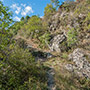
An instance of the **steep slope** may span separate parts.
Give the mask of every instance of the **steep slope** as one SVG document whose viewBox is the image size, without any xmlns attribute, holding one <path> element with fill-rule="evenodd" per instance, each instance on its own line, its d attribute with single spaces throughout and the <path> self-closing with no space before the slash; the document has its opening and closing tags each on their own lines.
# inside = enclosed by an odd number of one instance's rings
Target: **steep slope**
<svg viewBox="0 0 90 90">
<path fill-rule="evenodd" d="M 51 48 L 51 51 L 55 52 L 56 51 L 55 55 L 56 57 L 51 59 L 45 63 L 45 65 L 52 66 L 55 70 L 55 81 L 56 79 L 57 90 L 86 90 L 90 89 L 90 14 L 90 3 L 88 3 L 84 0 L 79 3 L 75 3 L 67 4 L 62 5 L 62 7 L 60 7 L 57 13 L 53 15 L 50 21 L 49 22 L 49 29 L 53 37 L 50 42 L 49 48 Z"/>
<path fill-rule="evenodd" d="M 84 1 L 77 2 L 65 3 L 61 6 L 59 8 L 57 12 L 52 14 L 47 22 L 44 21 L 45 17 L 45 15 L 43 19 L 37 18 L 39 17 L 34 16 L 33 19 L 29 20 L 27 24 L 24 25 L 18 33 L 19 36 L 16 36 L 17 41 L 20 38 L 25 40 L 27 44 L 26 48 L 28 48 L 27 46 L 33 45 L 32 46 L 31 48 L 34 48 L 39 51 L 39 50 L 42 51 L 37 53 L 33 52 L 36 54 L 33 56 L 37 57 L 38 53 L 39 54 L 41 58 L 43 52 L 43 55 L 46 55 L 44 60 L 44 58 L 41 60 L 46 62 L 41 62 L 44 66 L 49 68 L 51 70 L 47 70 L 48 75 L 47 76 L 48 80 L 47 84 L 49 89 L 52 90 L 89 90 L 90 88 L 90 5 L 89 0 L 82 0 Z M 47 56 L 45 53 L 48 53 Z M 36 20 L 36 21 L 34 20 L 35 18 Z M 49 58 L 46 57 L 49 56 Z M 39 57 L 38 61 L 40 59 Z M 34 41 L 35 39 L 35 43 Z"/>
</svg>

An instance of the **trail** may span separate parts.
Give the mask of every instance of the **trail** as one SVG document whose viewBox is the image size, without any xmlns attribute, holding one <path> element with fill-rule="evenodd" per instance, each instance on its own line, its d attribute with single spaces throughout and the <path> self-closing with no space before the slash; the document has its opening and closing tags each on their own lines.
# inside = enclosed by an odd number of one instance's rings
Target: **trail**
<svg viewBox="0 0 90 90">
<path fill-rule="evenodd" d="M 15 39 L 17 40 L 21 38 L 22 39 L 26 41 L 27 45 L 29 45 L 36 49 L 38 48 L 38 44 L 34 43 L 35 41 L 36 40 L 27 39 L 19 35 L 17 35 Z"/>
<path fill-rule="evenodd" d="M 48 79 L 47 84 L 48 85 L 48 90 L 56 90 L 55 80 L 54 80 L 55 71 L 54 71 L 54 68 L 49 66 L 49 70 L 47 71 L 47 79 Z M 31 48 L 33 48 L 38 51 L 39 54 L 41 53 L 43 54 L 44 52 L 43 52 L 44 50 L 43 51 L 38 48 L 38 44 L 34 43 L 35 40 L 30 40 L 30 39 L 27 39 L 23 37 L 18 35 L 15 39 L 17 40 L 21 38 L 22 39 L 25 40 L 28 46 L 31 46 Z M 44 57 L 40 55 L 40 56 L 39 55 L 35 58 L 38 59 L 35 61 L 40 60 L 42 62 L 42 61 L 46 61 L 49 60 L 50 58 L 52 58 L 52 54 L 50 52 L 46 52 L 47 54 L 46 55 L 48 55 L 48 53 L 50 54 L 49 56 Z M 40 53 L 39 51 L 41 51 Z M 49 59 L 47 57 L 49 57 Z M 45 50 L 46 51 L 46 50 Z M 34 52 L 35 53 L 35 52 Z M 36 53 L 37 53 L 37 52 Z M 51 56 L 50 55 L 51 55 Z"/>
<path fill-rule="evenodd" d="M 55 73 L 53 68 L 51 67 L 49 71 L 48 69 L 47 76 L 48 80 L 47 84 L 48 86 L 48 90 L 56 90 L 55 82 L 54 77 Z"/>
</svg>

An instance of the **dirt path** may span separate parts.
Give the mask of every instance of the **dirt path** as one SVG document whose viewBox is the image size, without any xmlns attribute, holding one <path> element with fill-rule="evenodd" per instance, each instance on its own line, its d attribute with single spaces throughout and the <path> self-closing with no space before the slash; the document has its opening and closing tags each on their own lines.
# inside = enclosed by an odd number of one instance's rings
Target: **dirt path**
<svg viewBox="0 0 90 90">
<path fill-rule="evenodd" d="M 47 75 L 48 79 L 47 85 L 48 83 L 48 90 L 56 90 L 55 82 L 54 77 L 55 73 L 53 68 L 51 66 L 49 71 L 48 69 Z"/>
<path fill-rule="evenodd" d="M 53 67 L 48 67 L 50 68 L 47 72 L 47 76 L 48 80 L 47 84 L 48 86 L 48 90 L 56 90 L 56 87 L 54 77 L 55 73 Z M 39 50 L 38 45 L 39 44 L 34 43 L 35 39 L 34 41 L 29 39 L 27 39 L 23 37 L 18 35 L 16 38 L 16 39 L 20 39 L 20 38 L 24 40 L 25 40 L 28 45 L 33 46 L 31 47 L 37 50 Z M 48 59 L 46 58 L 35 58 L 41 61 L 46 61 Z"/>
<path fill-rule="evenodd" d="M 32 48 L 39 50 L 37 51 L 49 52 L 51 51 L 49 49 L 45 49 L 43 50 L 40 48 L 39 47 L 40 44 L 38 44 L 40 42 L 36 39 L 26 39 L 26 38 L 19 35 L 18 35 L 14 37 L 16 40 L 20 39 L 20 38 L 26 41 L 26 42 L 28 46 L 32 46 Z M 38 43 L 36 43 L 37 41 Z"/>
<path fill-rule="evenodd" d="M 27 44 L 32 46 L 34 48 L 38 48 L 38 44 L 32 42 L 35 42 L 35 40 L 27 39 L 21 36 L 17 35 L 15 39 L 20 39 L 20 38 L 26 41 Z"/>
</svg>

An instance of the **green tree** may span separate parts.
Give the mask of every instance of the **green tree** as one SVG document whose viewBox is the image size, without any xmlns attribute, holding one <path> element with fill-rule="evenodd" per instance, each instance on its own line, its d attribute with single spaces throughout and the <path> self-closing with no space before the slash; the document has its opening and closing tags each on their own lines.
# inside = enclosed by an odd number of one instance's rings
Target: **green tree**
<svg viewBox="0 0 90 90">
<path fill-rule="evenodd" d="M 55 8 L 57 8 L 58 7 L 60 2 L 58 1 L 60 0 L 51 0 L 52 4 L 54 4 Z"/>
<path fill-rule="evenodd" d="M 26 21 L 22 20 L 19 22 L 14 22 L 14 24 L 9 27 L 10 32 L 13 36 L 16 35 L 21 28 L 25 23 L 25 22 Z"/>
<path fill-rule="evenodd" d="M 11 35 L 9 32 L 8 27 L 9 29 L 11 22 L 12 24 L 12 20 L 11 16 L 12 16 L 11 12 L 9 12 L 9 8 L 4 6 L 3 5 L 1 1 L 0 4 L 0 51 L 4 49 L 5 49 L 5 47 L 9 44 L 11 37 L 10 39 Z"/>
<path fill-rule="evenodd" d="M 47 4 L 46 8 L 45 6 L 44 14 L 47 19 L 57 10 L 52 6 L 54 5 L 48 4 Z"/>
<path fill-rule="evenodd" d="M 27 20 L 31 17 L 28 16 L 26 16 L 25 19 Z"/>
<path fill-rule="evenodd" d="M 43 33 L 45 33 L 43 31 L 44 27 L 42 25 L 42 20 L 37 16 L 33 16 L 29 19 L 31 20 L 28 20 L 27 24 L 23 25 L 25 26 L 23 28 L 22 26 L 23 34 L 27 36 L 25 37 L 31 38 L 29 37 L 33 38 L 37 38 L 35 37 L 39 38 L 37 37 L 39 36 Z M 24 32 L 25 32 L 25 33 L 24 34 Z"/>
<path fill-rule="evenodd" d="M 11 38 L 11 35 L 9 31 L 9 28 L 11 24 L 11 15 L 8 8 L 4 6 L 3 5 L 0 1 L 0 90 L 45 90 L 43 89 L 48 90 L 45 88 L 45 84 L 46 80 L 44 76 L 45 75 L 45 71 L 43 69 L 41 65 L 37 65 L 37 63 L 32 55 L 29 51 L 29 50 L 21 48 L 16 44 L 18 43 L 9 43 L 11 42 L 13 38 Z M 32 17 L 35 18 L 36 22 L 33 22 L 32 23 L 33 19 L 30 21 L 31 25 L 35 26 L 37 23 L 39 27 L 40 23 L 38 24 L 38 23 L 40 19 L 37 17 Z M 1 59 L 2 58 L 4 59 Z"/>
<path fill-rule="evenodd" d="M 66 3 L 74 2 L 76 0 L 65 0 Z"/>
<path fill-rule="evenodd" d="M 22 22 L 24 19 L 24 17 L 22 17 L 21 20 Z"/>
<path fill-rule="evenodd" d="M 5 29 L 9 27 L 9 26 L 12 22 L 12 17 L 11 19 L 12 14 L 13 13 L 9 12 L 9 8 L 4 6 L 3 5 L 1 1 L 0 2 L 0 28 L 1 26 L 0 30 L 3 29 Z"/>
</svg>

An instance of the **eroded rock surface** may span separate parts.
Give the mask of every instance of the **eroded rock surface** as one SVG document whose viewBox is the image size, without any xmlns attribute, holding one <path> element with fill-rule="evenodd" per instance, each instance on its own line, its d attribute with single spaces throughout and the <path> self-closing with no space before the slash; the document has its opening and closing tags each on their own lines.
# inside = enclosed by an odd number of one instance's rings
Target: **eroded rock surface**
<svg viewBox="0 0 90 90">
<path fill-rule="evenodd" d="M 52 51 L 61 52 L 60 47 L 59 47 L 62 42 L 65 41 L 66 37 L 64 34 L 58 34 L 58 35 L 54 37 L 51 41 L 51 47 L 50 47 Z"/>
<path fill-rule="evenodd" d="M 86 58 L 86 56 L 85 58 L 86 52 L 85 51 L 79 48 L 78 48 L 74 50 L 72 54 L 69 55 L 69 60 L 71 60 L 75 63 L 73 64 L 68 64 L 65 66 L 67 70 L 68 69 L 70 71 L 75 73 L 79 75 L 79 76 L 83 76 L 89 78 L 90 78 L 90 64 Z"/>
</svg>

